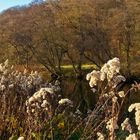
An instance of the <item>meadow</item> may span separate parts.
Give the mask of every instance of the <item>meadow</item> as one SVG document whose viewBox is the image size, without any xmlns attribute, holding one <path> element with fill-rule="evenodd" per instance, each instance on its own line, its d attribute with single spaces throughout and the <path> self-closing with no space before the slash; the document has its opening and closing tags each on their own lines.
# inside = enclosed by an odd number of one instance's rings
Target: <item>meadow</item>
<svg viewBox="0 0 140 140">
<path fill-rule="evenodd" d="M 91 87 L 92 93 L 97 98 L 92 109 L 87 107 L 86 111 L 80 110 L 76 103 L 72 100 L 62 94 L 61 81 L 57 80 L 50 82 L 43 80 L 37 71 L 28 72 L 26 69 L 22 72 L 18 71 L 12 66 L 9 64 L 8 60 L 0 64 L 0 76 L 1 80 L 0 89 L 1 94 L 0 95 L 1 99 L 0 106 L 1 114 L 0 139 L 3 140 L 25 140 L 23 139 L 33 140 L 91 140 L 95 139 L 100 140 L 124 140 L 138 140 L 140 137 L 139 129 L 140 131 L 140 111 L 140 103 L 138 102 L 130 104 L 129 99 L 130 96 L 138 91 L 140 87 L 136 81 L 128 88 L 123 88 L 122 86 L 126 79 L 123 75 L 120 74 L 120 62 L 118 58 L 113 58 L 103 65 L 100 71 L 94 70 L 87 74 L 86 78 L 89 82 L 89 87 Z"/>
</svg>

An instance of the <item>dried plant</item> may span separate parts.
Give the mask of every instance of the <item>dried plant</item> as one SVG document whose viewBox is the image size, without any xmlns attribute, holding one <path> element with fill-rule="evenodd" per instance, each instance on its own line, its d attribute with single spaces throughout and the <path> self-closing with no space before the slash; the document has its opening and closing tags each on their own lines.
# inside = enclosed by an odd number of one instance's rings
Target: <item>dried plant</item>
<svg viewBox="0 0 140 140">
<path fill-rule="evenodd" d="M 76 109 L 73 102 L 67 98 L 63 98 L 61 94 L 60 82 L 56 81 L 53 83 L 44 82 L 37 72 L 28 73 L 26 69 L 24 72 L 15 71 L 13 65 L 12 67 L 8 64 L 8 60 L 1 64 L 0 65 L 0 99 L 1 97 L 0 109 L 1 113 L 0 118 L 0 124 L 1 122 L 0 130 L 1 140 L 10 139 L 14 139 L 15 137 L 20 140 L 28 139 L 30 140 L 35 139 L 44 140 L 42 139 L 55 140 L 59 139 L 62 140 L 76 139 L 83 140 L 91 140 L 95 139 L 100 140 L 114 140 L 116 139 L 137 140 L 139 139 L 140 121 L 140 103 L 135 103 L 129 106 L 128 110 L 130 113 L 135 109 L 135 122 L 131 117 L 127 115 L 123 117 L 123 122 L 120 118 L 122 114 L 122 111 L 129 94 L 130 94 L 140 89 L 140 85 L 137 83 L 133 84 L 131 88 L 127 91 L 121 90 L 117 87 L 120 83 L 125 82 L 126 78 L 120 74 L 120 62 L 118 58 L 113 58 L 115 59 L 110 60 L 98 71 L 94 70 L 88 74 L 86 78 L 89 82 L 89 84 L 92 89 L 93 93 L 98 95 L 98 99 L 93 110 L 88 109 L 87 114 L 83 113 L 77 108 Z M 120 133 L 122 133 L 124 137 L 120 137 Z"/>
</svg>

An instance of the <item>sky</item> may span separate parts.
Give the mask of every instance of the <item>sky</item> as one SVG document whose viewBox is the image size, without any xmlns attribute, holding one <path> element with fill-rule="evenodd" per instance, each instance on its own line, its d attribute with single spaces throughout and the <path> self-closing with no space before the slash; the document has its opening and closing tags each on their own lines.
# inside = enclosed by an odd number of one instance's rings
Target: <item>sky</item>
<svg viewBox="0 0 140 140">
<path fill-rule="evenodd" d="M 0 12 L 2 12 L 2 11 L 14 6 L 20 5 L 20 6 L 29 4 L 32 0 L 0 0 Z"/>
</svg>

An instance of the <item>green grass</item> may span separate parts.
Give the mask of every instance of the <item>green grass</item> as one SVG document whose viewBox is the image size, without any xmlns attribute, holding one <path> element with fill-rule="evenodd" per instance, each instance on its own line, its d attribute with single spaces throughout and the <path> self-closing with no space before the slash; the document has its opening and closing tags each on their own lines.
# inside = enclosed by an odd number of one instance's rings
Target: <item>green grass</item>
<svg viewBox="0 0 140 140">
<path fill-rule="evenodd" d="M 95 68 L 96 66 L 92 64 L 83 64 L 82 67 L 82 69 L 86 69 Z M 64 65 L 62 66 L 61 67 L 61 68 L 66 69 L 73 69 L 73 66 L 71 65 Z M 76 67 L 77 67 L 77 66 L 76 65 Z"/>
</svg>

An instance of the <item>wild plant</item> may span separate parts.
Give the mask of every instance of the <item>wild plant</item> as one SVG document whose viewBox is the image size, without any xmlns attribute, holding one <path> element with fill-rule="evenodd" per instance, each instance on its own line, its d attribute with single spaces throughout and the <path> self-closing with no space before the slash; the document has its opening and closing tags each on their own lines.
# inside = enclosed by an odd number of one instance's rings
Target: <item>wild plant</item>
<svg viewBox="0 0 140 140">
<path fill-rule="evenodd" d="M 118 58 L 114 58 L 105 63 L 100 70 L 94 70 L 86 76 L 86 77 L 93 92 L 98 98 L 97 102 L 93 110 L 87 109 L 87 113 L 82 113 L 76 106 L 75 108 L 74 102 L 70 100 L 66 97 L 62 97 L 61 92 L 61 88 L 59 80 L 54 82 L 55 83 L 44 82 L 41 77 L 37 72 L 28 73 L 26 69 L 22 72 L 16 71 L 13 66 L 8 65 L 8 60 L 0 64 L 0 96 L 1 100 L 0 107 L 1 112 L 0 119 L 1 123 L 0 130 L 1 140 L 10 139 L 17 139 L 22 140 L 26 139 L 30 140 L 34 139 L 41 140 L 45 139 L 52 140 L 68 140 L 72 139 L 81 140 L 117 140 L 121 139 L 132 140 L 138 140 L 140 137 L 139 133 L 140 127 L 140 103 L 135 103 L 130 105 L 128 109 L 128 113 L 124 115 L 124 107 L 130 94 L 140 89 L 140 85 L 137 83 L 133 84 L 131 88 L 127 90 L 120 89 L 120 85 L 126 81 L 126 78 L 120 74 L 120 61 Z M 131 115 L 135 111 L 134 120 Z"/>
<path fill-rule="evenodd" d="M 54 137 L 55 133 L 54 129 L 62 129 L 64 126 L 64 116 L 70 116 L 71 111 L 73 107 L 73 102 L 66 98 L 61 98 L 61 90 L 59 81 L 55 81 L 54 83 L 50 83 L 43 81 L 40 75 L 36 71 L 29 73 L 26 69 L 22 72 L 15 70 L 14 67 L 9 65 L 8 60 L 4 61 L 6 62 L 0 64 L 0 96 L 1 100 L 0 107 L 1 112 L 0 119 L 1 120 L 0 133 L 1 136 L 0 139 L 13 139 L 16 137 L 28 139 L 43 139 L 41 138 L 48 139 Z"/>
<path fill-rule="evenodd" d="M 119 126 L 120 120 L 120 119 L 123 109 L 124 104 L 129 93 L 133 92 L 138 89 L 138 84 L 133 85 L 128 91 L 123 91 L 118 88 L 121 83 L 125 82 L 126 78 L 122 75 L 120 73 L 120 62 L 118 58 L 112 58 L 114 59 L 110 60 L 105 64 L 103 66 L 100 71 L 93 70 L 91 73 L 87 74 L 87 75 L 86 79 L 89 80 L 89 84 L 95 94 L 97 93 L 99 98 L 95 107 L 91 114 L 87 116 L 86 125 L 83 132 L 83 137 L 86 137 L 86 139 L 92 139 L 105 140 L 107 139 L 112 140 L 119 139 L 120 136 L 118 134 L 120 131 L 125 130 L 129 133 L 129 135 L 127 134 L 122 138 L 128 140 L 132 139 L 133 140 L 137 140 L 139 136 L 135 133 L 133 133 L 133 130 L 128 118 L 125 119 L 123 123 Z M 135 109 L 136 111 L 135 116 L 136 124 L 138 127 L 138 131 L 140 126 L 139 119 L 139 103 L 135 103 L 137 104 L 132 104 L 129 108 L 129 112 L 130 112 Z M 122 130 L 121 129 L 122 126 Z"/>
</svg>

